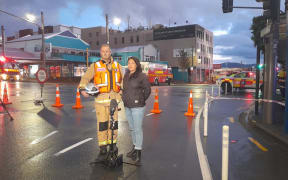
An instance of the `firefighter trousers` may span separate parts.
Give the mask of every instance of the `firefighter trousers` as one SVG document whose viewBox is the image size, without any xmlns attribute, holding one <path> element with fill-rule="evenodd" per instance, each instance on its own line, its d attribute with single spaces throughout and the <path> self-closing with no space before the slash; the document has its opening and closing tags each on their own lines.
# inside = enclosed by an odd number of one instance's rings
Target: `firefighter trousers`
<svg viewBox="0 0 288 180">
<path fill-rule="evenodd" d="M 107 145 L 112 143 L 112 131 L 110 128 L 111 124 L 110 109 L 110 100 L 112 99 L 116 99 L 118 103 L 121 99 L 121 98 L 120 94 L 114 92 L 110 92 L 110 93 L 101 94 L 96 98 L 95 99 L 95 106 L 97 122 L 97 127 L 98 145 L 100 146 Z M 113 118 L 115 122 L 114 134 L 113 139 L 113 143 L 117 143 L 118 127 L 118 109 L 116 108 Z"/>
</svg>

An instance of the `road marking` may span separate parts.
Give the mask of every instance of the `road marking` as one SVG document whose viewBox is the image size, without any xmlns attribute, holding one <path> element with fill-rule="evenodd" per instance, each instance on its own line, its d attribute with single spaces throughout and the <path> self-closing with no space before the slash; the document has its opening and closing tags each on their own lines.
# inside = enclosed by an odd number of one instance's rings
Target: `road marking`
<svg viewBox="0 0 288 180">
<path fill-rule="evenodd" d="M 257 141 L 251 137 L 248 137 L 249 140 L 253 143 L 260 149 L 265 152 L 266 152 L 269 150 L 263 146 Z"/>
<path fill-rule="evenodd" d="M 88 138 L 71 146 L 62 150 L 55 154 L 53 155 L 58 156 L 72 149 L 85 143 L 92 140 L 94 138 Z"/>
<path fill-rule="evenodd" d="M 147 116 L 145 117 L 150 116 L 154 114 L 156 113 L 150 113 L 146 115 Z"/>
<path fill-rule="evenodd" d="M 212 176 L 208 161 L 207 157 L 204 153 L 202 144 L 200 136 L 200 127 L 199 123 L 201 115 L 202 111 L 203 113 L 203 108 L 205 106 L 202 106 L 202 108 L 198 111 L 195 122 L 195 135 L 196 147 L 198 155 L 201 171 L 203 179 L 204 180 L 211 180 L 213 179 Z"/>
<path fill-rule="evenodd" d="M 34 145 L 32 144 L 36 144 L 42 141 L 55 134 L 59 132 L 58 131 L 54 131 L 52 132 L 45 136 L 46 137 L 39 138 L 35 140 L 30 143 L 30 144 Z"/>
</svg>

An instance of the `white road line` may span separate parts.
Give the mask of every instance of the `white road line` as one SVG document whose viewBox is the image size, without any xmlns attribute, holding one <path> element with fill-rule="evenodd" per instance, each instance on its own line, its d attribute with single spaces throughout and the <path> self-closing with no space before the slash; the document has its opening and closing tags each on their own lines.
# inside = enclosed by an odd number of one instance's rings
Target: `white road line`
<svg viewBox="0 0 288 180">
<path fill-rule="evenodd" d="M 55 154 L 53 155 L 58 156 L 72 149 L 85 143 L 92 140 L 94 138 L 88 138 L 71 146 L 62 150 Z"/>
<path fill-rule="evenodd" d="M 203 111 L 203 106 L 198 112 L 197 117 L 196 115 L 195 128 L 195 135 L 196 147 L 198 155 L 201 171 L 203 179 L 204 180 L 213 180 L 211 172 L 207 158 L 207 157 L 204 153 L 200 136 L 200 128 L 199 123 L 202 111 Z"/>
<path fill-rule="evenodd" d="M 155 113 L 150 113 L 146 115 L 146 117 L 154 114 Z"/>
<path fill-rule="evenodd" d="M 30 144 L 34 145 L 32 144 L 36 144 L 42 141 L 55 134 L 59 132 L 58 131 L 54 131 L 52 132 L 45 136 L 46 137 L 39 138 L 35 140 L 30 143 Z"/>
</svg>

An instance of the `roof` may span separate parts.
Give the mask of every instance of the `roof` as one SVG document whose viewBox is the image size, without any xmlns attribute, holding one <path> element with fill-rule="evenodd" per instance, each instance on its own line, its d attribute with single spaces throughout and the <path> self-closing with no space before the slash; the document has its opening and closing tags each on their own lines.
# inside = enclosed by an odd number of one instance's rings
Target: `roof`
<svg viewBox="0 0 288 180">
<path fill-rule="evenodd" d="M 55 33 L 44 34 L 45 42 L 46 43 L 50 43 L 54 46 L 59 47 L 74 49 L 78 49 L 85 50 L 85 49 L 90 47 L 89 44 L 82 40 L 78 38 L 69 30 L 66 30 L 61 32 Z M 6 42 L 8 43 L 19 42 L 23 41 L 40 40 L 42 37 L 41 33 L 36 35 L 29 35 L 16 39 Z"/>
</svg>

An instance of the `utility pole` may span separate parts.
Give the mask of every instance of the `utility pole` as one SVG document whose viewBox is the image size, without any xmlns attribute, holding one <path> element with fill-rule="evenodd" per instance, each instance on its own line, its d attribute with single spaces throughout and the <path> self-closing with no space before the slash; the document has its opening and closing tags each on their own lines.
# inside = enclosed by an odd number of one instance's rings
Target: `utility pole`
<svg viewBox="0 0 288 180">
<path fill-rule="evenodd" d="M 109 46 L 109 21 L 108 14 L 105 15 L 106 19 L 106 38 L 107 42 L 106 42 Z"/>
<path fill-rule="evenodd" d="M 265 77 L 266 81 L 264 84 L 264 99 L 273 100 L 275 99 L 276 91 L 276 67 L 278 59 L 278 54 L 279 34 L 280 12 L 280 0 L 275 0 L 271 1 L 271 15 L 272 19 L 271 34 L 272 37 L 269 37 L 270 41 L 269 42 L 269 49 L 271 49 L 269 59 L 268 58 L 266 62 L 265 73 Z M 272 124 L 273 122 L 273 107 L 274 107 L 273 103 L 264 103 L 264 122 L 267 124 Z"/>
<path fill-rule="evenodd" d="M 260 64 L 260 47 L 257 46 L 257 52 L 256 67 L 256 87 L 255 100 L 256 98 L 255 107 L 255 114 L 258 115 L 259 113 L 259 101 L 258 103 L 259 95 L 259 88 L 260 72 L 259 66 Z"/>
<path fill-rule="evenodd" d="M 41 13 L 41 30 L 42 34 L 41 32 L 42 36 L 42 47 L 41 56 L 41 60 L 43 63 L 44 67 L 46 67 L 45 48 L 44 33 L 44 16 L 42 10 Z"/>
<path fill-rule="evenodd" d="M 131 29 L 130 28 L 130 16 L 129 14 L 127 18 L 128 24 L 127 22 L 128 25 L 127 30 Z"/>
<path fill-rule="evenodd" d="M 87 69 L 89 65 L 88 61 L 89 57 L 89 56 L 88 52 L 89 54 L 88 49 L 87 47 L 86 49 L 86 57 Z"/>
<path fill-rule="evenodd" d="M 2 40 L 2 55 L 4 58 L 5 54 L 5 36 L 4 27 L 2 24 L 1 28 Z"/>
<path fill-rule="evenodd" d="M 288 46 L 288 0 L 285 0 L 285 4 L 286 18 L 286 57 L 285 70 L 286 74 L 285 91 L 285 132 L 288 133 L 288 50 L 287 52 Z"/>
</svg>

